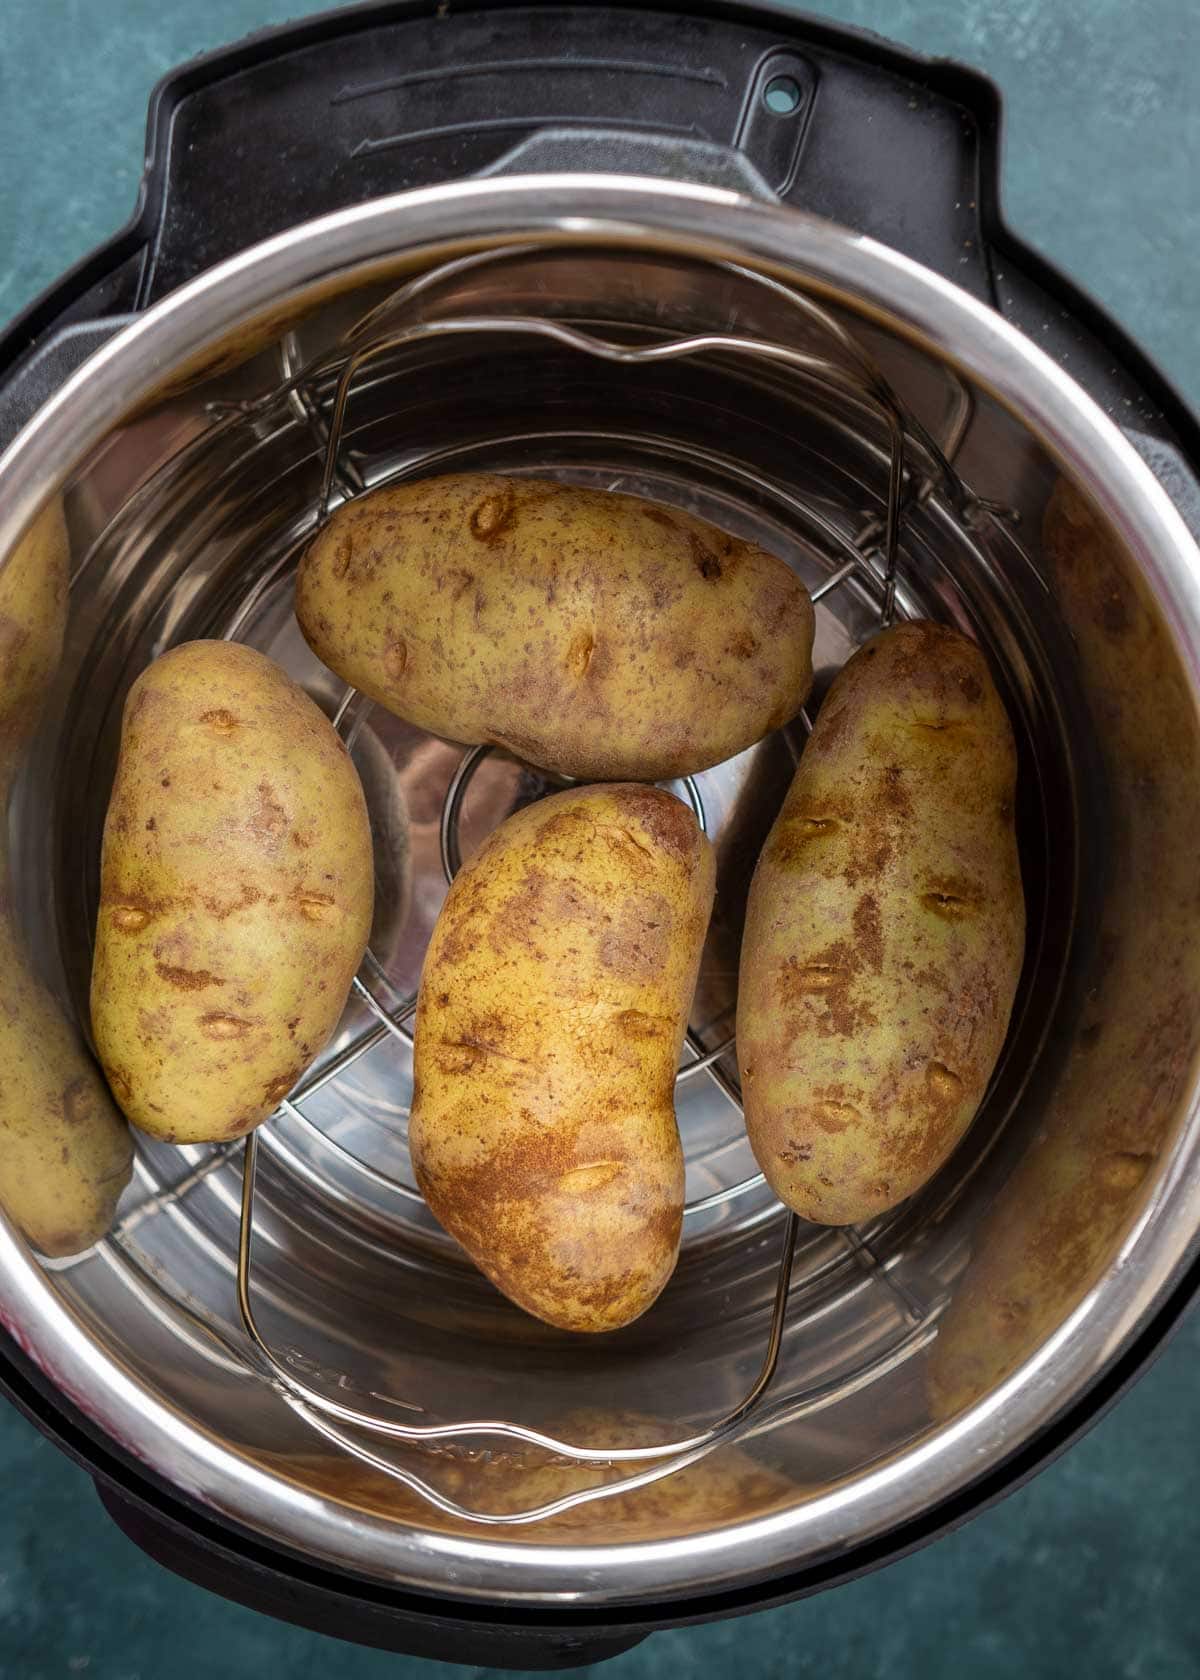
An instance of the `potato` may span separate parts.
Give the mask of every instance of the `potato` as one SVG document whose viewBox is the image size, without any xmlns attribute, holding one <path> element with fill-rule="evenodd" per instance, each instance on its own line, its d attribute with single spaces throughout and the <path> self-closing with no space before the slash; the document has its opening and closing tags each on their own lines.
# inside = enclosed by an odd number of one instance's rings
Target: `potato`
<svg viewBox="0 0 1200 1680">
<path fill-rule="evenodd" d="M 128 1127 L 114 1107 L 96 1067 L 55 1000 L 34 977 L 8 914 L 0 914 L 0 1165 L 0 1205 L 31 1242 L 48 1256 L 65 1256 L 84 1250 L 106 1233 L 131 1171 L 132 1145 Z M 46 697 L 59 667 L 66 619 L 68 570 L 67 534 L 59 505 L 53 502 L 31 524 L 0 571 L 0 819 L 19 761 L 40 720 Z M 0 845 L 0 872 L 7 876 L 9 864 Z"/>
<path fill-rule="evenodd" d="M 66 620 L 69 559 L 67 533 L 59 503 L 51 502 L 30 525 L 0 571 L 0 786 L 6 791 L 22 751 L 37 728 L 49 688 L 59 668 Z"/>
<path fill-rule="evenodd" d="M 129 1129 L 115 1107 L 91 1058 L 54 1000 L 32 976 L 8 918 L 0 916 L 0 1062 L 5 1072 L 0 1084 L 0 1206 L 36 1247 L 48 1256 L 72 1255 L 89 1247 L 107 1232 L 118 1200 L 131 1175 L 132 1143 Z"/>
<path fill-rule="evenodd" d="M 526 1311 L 562 1329 L 599 1332 L 627 1324 L 647 1309 L 672 1275 L 680 1237 L 684 1173 L 673 1103 L 674 1080 L 713 896 L 714 856 L 688 808 L 660 789 L 621 784 L 561 792 L 509 818 L 458 874 L 437 922 L 423 967 L 416 1021 L 410 1146 L 419 1186 L 434 1214 L 494 1284 Z"/>
<path fill-rule="evenodd" d="M 1014 821 L 1016 759 L 1011 727 L 979 649 L 954 629 L 913 621 L 883 632 L 856 653 L 831 687 L 751 885 L 740 968 L 737 1044 L 748 1135 L 763 1173 L 785 1204 L 814 1222 L 839 1226 L 867 1221 L 914 1193 L 946 1159 L 978 1109 L 1004 1040 L 1022 962 L 1024 911 Z"/>
<path fill-rule="evenodd" d="M 143 1130 L 171 1142 L 196 1142 L 238 1137 L 268 1117 L 331 1036 L 364 950 L 372 917 L 373 873 L 370 829 L 362 789 L 345 748 L 320 709 L 269 658 L 236 643 L 197 641 L 168 651 L 139 677 L 127 697 L 117 773 L 105 826 L 91 1001 L 93 1032 L 108 1080 L 125 1113 Z"/>
<path fill-rule="evenodd" d="M 295 608 L 302 632 L 317 655 L 341 677 L 399 716 L 437 735 L 465 743 L 492 742 L 539 766 L 584 780 L 659 780 L 701 770 L 734 755 L 795 715 L 810 689 L 814 618 L 807 591 L 784 562 L 691 516 L 631 497 L 548 482 L 459 474 L 378 491 L 339 508 L 300 561 Z"/>
</svg>

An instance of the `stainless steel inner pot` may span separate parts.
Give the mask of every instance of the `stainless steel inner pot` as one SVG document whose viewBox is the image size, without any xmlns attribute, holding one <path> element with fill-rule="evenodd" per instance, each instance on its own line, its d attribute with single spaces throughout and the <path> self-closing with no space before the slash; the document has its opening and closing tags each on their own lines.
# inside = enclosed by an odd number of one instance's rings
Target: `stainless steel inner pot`
<svg viewBox="0 0 1200 1680">
<path fill-rule="evenodd" d="M 341 1067 L 260 1133 L 251 1289 L 258 1325 L 286 1371 L 335 1402 L 406 1423 L 507 1419 L 599 1450 L 686 1439 L 738 1405 L 763 1363 L 784 1215 L 760 1183 L 726 1088 L 737 1070 L 727 1054 L 677 1088 L 691 1203 L 677 1277 L 643 1320 L 607 1338 L 569 1337 L 524 1317 L 490 1288 L 410 1193 L 405 1133 L 410 1064 L 401 1023 L 445 887 L 444 848 L 465 856 L 507 812 L 548 790 L 544 777 L 498 752 L 474 760 L 351 696 L 310 654 L 291 619 L 291 572 L 318 515 L 331 404 L 349 350 L 419 321 L 546 318 L 631 347 L 713 332 L 768 341 L 814 357 L 813 368 L 716 351 L 623 366 L 548 337 L 499 330 L 412 337 L 372 358 L 353 381 L 332 485 L 334 499 L 390 478 L 473 468 L 562 477 L 683 506 L 777 551 L 816 589 L 843 573 L 818 606 L 816 707 L 834 671 L 880 620 L 891 439 L 882 409 L 819 365 L 879 368 L 909 418 L 895 607 L 956 622 L 986 648 L 1021 742 L 1020 824 L 1029 915 L 1028 959 L 1009 1042 L 983 1111 L 944 1171 L 911 1203 L 855 1234 L 801 1228 L 775 1378 L 734 1439 L 670 1478 L 516 1527 L 464 1522 L 316 1432 L 246 1336 L 235 1292 L 243 1145 L 179 1149 L 139 1139 L 136 1175 L 109 1240 L 75 1260 L 42 1263 L 7 1223 L 0 1227 L 0 1318 L 56 1384 L 111 1436 L 183 1492 L 292 1551 L 376 1580 L 531 1605 L 636 1603 L 747 1583 L 855 1547 L 970 1484 L 1072 1404 L 1147 1322 L 1194 1250 L 1200 1218 L 1194 1064 L 1200 1018 L 1200 900 L 1192 860 L 1200 810 L 1197 716 L 1200 555 L 1162 488 L 1119 431 L 1061 370 L 997 316 L 902 256 L 830 225 L 714 190 L 614 177 L 540 176 L 436 188 L 341 213 L 259 246 L 173 295 L 92 358 L 0 461 L 0 555 L 7 557 L 47 500 L 60 499 L 71 543 L 70 614 L 62 670 L 9 808 L 9 901 L 39 969 L 85 1030 L 99 842 L 126 691 L 150 659 L 184 638 L 234 636 L 274 656 L 340 721 L 366 785 L 377 843 L 378 911 L 361 985 L 316 1073 Z M 696 1059 L 731 1033 L 741 907 L 755 857 L 804 743 L 798 724 L 680 790 L 699 800 L 720 856 L 718 904 L 693 1018 Z M 520 1440 L 470 1437 L 408 1446 L 357 1433 L 360 1444 L 469 1507 L 510 1516 L 629 1472 L 570 1464 Z M 919 441 L 921 427 L 952 461 L 962 494 Z M 802 301 L 810 298 L 839 325 L 833 337 Z"/>
</svg>

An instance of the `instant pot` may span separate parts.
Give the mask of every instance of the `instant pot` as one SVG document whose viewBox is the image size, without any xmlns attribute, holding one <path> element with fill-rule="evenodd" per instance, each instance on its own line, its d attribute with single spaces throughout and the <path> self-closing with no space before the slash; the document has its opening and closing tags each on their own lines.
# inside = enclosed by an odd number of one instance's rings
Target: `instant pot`
<svg viewBox="0 0 1200 1680">
<path fill-rule="evenodd" d="M 1200 896 L 1193 856 L 1200 819 L 1200 576 L 1197 421 L 1117 325 L 1005 228 L 998 203 L 999 98 L 972 72 L 768 7 L 454 4 L 357 7 L 258 37 L 174 73 L 152 95 L 145 181 L 134 221 L 16 320 L 0 344 L 0 563 L 60 515 L 72 577 L 62 661 L 8 804 L 7 909 L 40 976 L 84 1038 L 99 845 L 125 694 L 152 657 L 185 638 L 237 637 L 278 659 L 336 720 L 364 780 L 376 844 L 377 906 L 370 948 L 335 1040 L 252 1142 L 176 1148 L 142 1138 L 111 1235 L 85 1254 L 46 1262 L 0 1222 L 0 1379 L 15 1404 L 88 1470 L 118 1525 L 168 1568 L 262 1611 L 367 1644 L 487 1665 L 570 1667 L 627 1649 L 654 1629 L 731 1615 L 813 1592 L 903 1555 L 1010 1491 L 1098 1417 L 1164 1341 L 1196 1288 L 1200 1229 Z M 499 750 L 463 753 L 348 693 L 298 636 L 289 601 L 297 556 L 332 507 L 385 481 L 469 469 L 558 477 L 682 506 L 785 557 L 818 601 L 814 707 L 851 650 L 891 616 L 939 617 L 979 640 L 1018 734 L 1028 953 L 1010 1037 L 979 1119 L 925 1190 L 872 1225 L 838 1232 L 789 1218 L 758 1176 L 743 1133 L 732 1041 L 740 921 L 751 869 L 802 748 L 807 717 L 680 787 L 718 848 L 718 900 L 676 1092 L 689 1197 L 678 1273 L 647 1316 L 614 1335 L 577 1338 L 520 1315 L 469 1265 L 415 1193 L 406 1146 L 413 1002 L 422 954 L 449 877 L 498 821 L 552 782 Z"/>
</svg>

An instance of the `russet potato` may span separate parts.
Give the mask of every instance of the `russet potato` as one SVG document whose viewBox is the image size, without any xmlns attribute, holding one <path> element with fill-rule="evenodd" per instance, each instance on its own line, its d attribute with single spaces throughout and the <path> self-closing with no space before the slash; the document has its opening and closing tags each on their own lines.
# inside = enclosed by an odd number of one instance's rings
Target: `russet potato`
<svg viewBox="0 0 1200 1680">
<path fill-rule="evenodd" d="M 456 876 L 434 930 L 424 965 L 416 1020 L 410 1146 L 419 1186 L 434 1214 L 500 1290 L 533 1315 L 565 1329 L 602 1332 L 628 1323 L 647 1309 L 670 1278 L 677 1256 L 683 1205 L 683 1160 L 674 1112 L 674 1081 L 714 891 L 713 853 L 687 806 L 659 788 L 616 784 L 561 792 L 508 818 Z"/>
<path fill-rule="evenodd" d="M 132 1142 L 128 1126 L 113 1103 L 101 1075 L 58 1004 L 33 975 L 8 918 L 0 917 L 0 1059 L 5 1071 L 0 1087 L 0 1205 L 40 1252 L 56 1258 L 81 1252 L 107 1233 L 120 1195 L 131 1176 Z"/>
<path fill-rule="evenodd" d="M 36 729 L 49 691 L 60 664 L 67 613 L 69 548 L 60 504 L 52 501 L 29 526 L 0 571 L 0 776 L 5 797 L 21 753 Z"/>
<path fill-rule="evenodd" d="M 858 651 L 836 678 L 822 707 L 792 785 L 759 861 L 750 891 L 740 965 L 737 1042 L 748 1136 L 763 1172 L 782 1201 L 809 1220 L 834 1226 L 864 1222 L 910 1196 L 940 1167 L 976 1113 L 1004 1041 L 1024 953 L 1024 906 L 1014 821 L 1016 755 L 1010 723 L 979 648 L 957 631 L 934 623 L 912 621 L 882 632 Z"/>
<path fill-rule="evenodd" d="M 686 513 L 632 497 L 541 480 L 454 474 L 372 492 L 340 507 L 304 553 L 297 578 L 296 614 L 310 647 L 336 673 L 395 714 L 456 743 L 496 743 L 531 763 L 582 780 L 661 780 L 712 767 L 795 716 L 810 689 L 814 618 L 807 591 L 785 562 Z"/>
<path fill-rule="evenodd" d="M 10 906 L 0 912 L 0 1179 L 0 1206 L 29 1240 L 45 1254 L 57 1258 L 85 1250 L 106 1233 L 131 1172 L 132 1142 L 127 1123 L 116 1109 L 96 1066 L 61 1006 L 36 977 L 17 931 Z M 66 621 L 69 547 L 61 509 L 54 501 L 31 523 L 0 571 L 0 819 L 29 741 L 35 733 L 60 663 Z M 0 876 L 8 877 L 7 846 L 0 845 Z"/>
<path fill-rule="evenodd" d="M 105 826 L 91 999 L 94 1039 L 111 1088 L 130 1120 L 168 1142 L 212 1141 L 240 1136 L 265 1120 L 323 1047 L 337 1024 L 372 924 L 373 866 L 370 827 L 361 785 L 343 743 L 316 704 L 267 657 L 236 643 L 197 641 L 171 649 L 139 676 L 126 702 L 119 761 Z"/>
</svg>

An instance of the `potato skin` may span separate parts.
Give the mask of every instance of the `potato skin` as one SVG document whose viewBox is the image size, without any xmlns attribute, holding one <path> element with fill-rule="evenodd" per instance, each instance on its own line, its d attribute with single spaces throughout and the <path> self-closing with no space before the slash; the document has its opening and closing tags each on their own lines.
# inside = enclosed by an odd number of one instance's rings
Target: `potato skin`
<svg viewBox="0 0 1200 1680">
<path fill-rule="evenodd" d="M 160 657 L 135 681 L 126 702 L 119 762 L 105 826 L 91 1004 L 94 1039 L 111 1088 L 131 1121 L 152 1135 L 174 1142 L 211 1141 L 243 1135 L 269 1115 L 333 1033 L 367 940 L 372 915 L 373 871 L 370 829 L 361 786 L 344 746 L 318 707 L 269 658 L 238 644 L 200 641 L 179 646 Z"/>
<path fill-rule="evenodd" d="M 744 749 L 797 713 L 810 688 L 814 614 L 806 589 L 783 561 L 690 515 L 624 495 L 496 475 L 451 475 L 375 492 L 339 508 L 301 558 L 295 612 L 310 647 L 338 674 L 400 717 L 454 742 L 499 744 L 528 762 L 584 780 L 659 780 L 704 769 Z"/>
<path fill-rule="evenodd" d="M 6 793 L 23 751 L 38 726 L 47 695 L 59 668 L 67 613 L 69 545 L 60 504 L 51 501 L 28 527 L 0 571 L 0 782 Z"/>
<path fill-rule="evenodd" d="M 31 1243 L 51 1258 L 82 1252 L 106 1233 L 131 1172 L 132 1142 L 128 1126 L 115 1108 L 97 1068 L 56 1001 L 34 977 L 9 915 L 0 911 L 0 1157 L 0 1205 Z M 67 608 L 68 542 L 60 506 L 52 502 L 31 524 L 0 571 L 0 818 L 26 746 L 38 727 L 45 700 L 60 663 Z M 8 877 L 12 866 L 0 845 L 0 877 Z"/>
<path fill-rule="evenodd" d="M 96 1066 L 52 997 L 32 976 L 7 917 L 0 917 L 0 974 L 4 975 L 0 1004 L 0 1064 L 5 1070 L 0 1086 L 0 1206 L 36 1247 L 51 1258 L 80 1253 L 107 1233 L 120 1195 L 131 1178 L 132 1142 L 128 1126 L 115 1107 Z"/>
<path fill-rule="evenodd" d="M 659 789 L 619 784 L 561 792 L 509 818 L 458 874 L 438 919 L 424 964 L 416 1020 L 410 1146 L 419 1187 L 435 1215 L 497 1287 L 529 1313 L 564 1329 L 601 1332 L 627 1324 L 649 1308 L 676 1264 L 685 1175 L 673 1104 L 675 1075 L 715 888 L 713 851 L 686 805 Z"/>
<path fill-rule="evenodd" d="M 857 652 L 833 683 L 757 868 L 749 896 L 740 970 L 737 1042 L 748 1136 L 765 1177 L 786 1204 L 813 1222 L 840 1226 L 869 1220 L 913 1194 L 945 1160 L 975 1114 L 1003 1044 L 1024 953 L 1024 908 L 1014 823 L 1016 757 L 1011 728 L 981 652 L 958 632 L 937 624 L 912 621 L 883 632 Z"/>
</svg>

